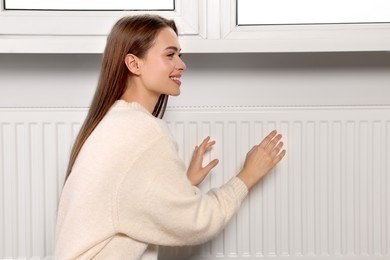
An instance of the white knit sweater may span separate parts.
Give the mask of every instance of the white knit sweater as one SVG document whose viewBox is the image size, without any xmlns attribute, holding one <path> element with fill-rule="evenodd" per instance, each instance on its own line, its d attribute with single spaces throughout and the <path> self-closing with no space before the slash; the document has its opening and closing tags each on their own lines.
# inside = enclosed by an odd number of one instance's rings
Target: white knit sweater
<svg viewBox="0 0 390 260">
<path fill-rule="evenodd" d="M 200 244 L 212 238 L 220 232 L 238 209 L 248 192 L 247 188 L 241 180 L 235 177 L 221 187 L 202 194 L 197 187 L 192 186 L 186 176 L 186 168 L 183 162 L 178 156 L 177 145 L 164 122 L 152 116 L 147 110 L 137 103 L 130 103 L 118 100 L 90 136 L 81 150 L 62 192 L 59 207 L 56 234 L 55 259 L 157 259 L 156 245 L 167 245 L 174 246 Z"/>
</svg>

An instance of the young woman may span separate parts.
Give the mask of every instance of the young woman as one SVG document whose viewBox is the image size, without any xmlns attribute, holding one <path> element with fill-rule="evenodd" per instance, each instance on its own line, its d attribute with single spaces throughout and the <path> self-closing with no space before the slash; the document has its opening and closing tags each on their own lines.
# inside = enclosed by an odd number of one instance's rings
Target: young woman
<svg viewBox="0 0 390 260">
<path fill-rule="evenodd" d="M 162 118 L 169 94 L 175 96 L 180 94 L 181 77 L 186 68 L 180 57 L 180 47 L 174 22 L 158 16 L 143 15 L 122 18 L 114 26 L 108 38 L 103 58 L 99 82 L 89 112 L 73 148 L 58 211 L 55 255 L 56 259 L 157 259 L 157 245 L 175 246 L 199 244 L 212 238 L 220 232 L 236 212 L 250 189 L 284 157 L 285 152 L 282 148 L 281 136 L 274 131 L 248 152 L 243 168 L 238 174 L 221 187 L 204 194 L 196 187 L 219 161 L 213 160 L 207 166 L 202 166 L 203 156 L 215 143 L 207 137 L 195 150 L 188 170 L 177 154 L 177 145 Z"/>
</svg>

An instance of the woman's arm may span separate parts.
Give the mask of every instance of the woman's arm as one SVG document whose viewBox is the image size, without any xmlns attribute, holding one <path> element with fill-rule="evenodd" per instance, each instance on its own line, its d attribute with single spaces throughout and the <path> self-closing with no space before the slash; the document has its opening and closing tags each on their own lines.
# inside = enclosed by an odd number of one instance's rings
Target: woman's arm
<svg viewBox="0 0 390 260">
<path fill-rule="evenodd" d="M 243 171 L 219 188 L 212 190 L 204 195 L 195 187 L 188 180 L 184 163 L 178 156 L 173 143 L 167 138 L 160 138 L 157 142 L 152 144 L 150 148 L 137 161 L 131 168 L 119 189 L 114 212 L 118 232 L 124 233 L 134 239 L 147 243 L 172 246 L 200 244 L 214 237 L 222 230 L 237 211 L 252 184 L 259 180 L 273 163 L 269 163 L 268 157 L 264 165 L 259 157 L 264 151 L 257 153 L 253 148 L 248 154 Z M 273 154 L 277 152 L 268 146 L 277 140 L 267 141 L 260 146 Z M 262 167 L 256 170 L 256 163 Z"/>
</svg>

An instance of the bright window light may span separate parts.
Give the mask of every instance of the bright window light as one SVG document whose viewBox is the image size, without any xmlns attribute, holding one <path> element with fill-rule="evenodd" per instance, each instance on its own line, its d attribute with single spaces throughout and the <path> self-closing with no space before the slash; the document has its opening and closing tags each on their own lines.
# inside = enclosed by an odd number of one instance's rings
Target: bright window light
<svg viewBox="0 0 390 260">
<path fill-rule="evenodd" d="M 174 10 L 174 0 L 4 0 L 4 5 L 6 10 Z"/>
<path fill-rule="evenodd" d="M 237 0 L 237 21 L 238 25 L 250 25 L 295 24 L 329 24 L 352 23 L 379 23 L 390 22 L 390 0 Z"/>
</svg>

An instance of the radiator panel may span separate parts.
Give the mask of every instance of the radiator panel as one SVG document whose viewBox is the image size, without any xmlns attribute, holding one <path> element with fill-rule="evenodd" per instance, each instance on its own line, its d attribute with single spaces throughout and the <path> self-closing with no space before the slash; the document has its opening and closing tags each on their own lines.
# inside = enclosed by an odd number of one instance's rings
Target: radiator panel
<svg viewBox="0 0 390 260">
<path fill-rule="evenodd" d="M 217 142 L 214 148 L 205 158 L 205 162 L 217 157 L 221 161 L 200 186 L 203 191 L 219 186 L 236 174 L 242 166 L 247 151 L 271 130 L 277 129 L 283 134 L 288 154 L 282 162 L 252 190 L 237 214 L 222 233 L 207 244 L 190 248 L 161 248 L 162 259 L 214 259 L 220 257 L 230 257 L 250 259 L 258 257 L 277 259 L 355 259 L 387 259 L 390 255 L 390 193 L 387 188 L 390 184 L 390 107 L 287 107 L 283 108 L 261 107 L 230 107 L 220 108 L 199 107 L 195 108 L 170 108 L 167 112 L 166 119 L 179 145 L 179 154 L 188 165 L 194 147 L 209 135 Z M 50 258 L 53 252 L 55 220 L 56 212 L 71 145 L 86 114 L 86 109 L 63 108 L 59 109 L 0 109 L 0 171 L 0 259 L 33 258 Z"/>
</svg>

